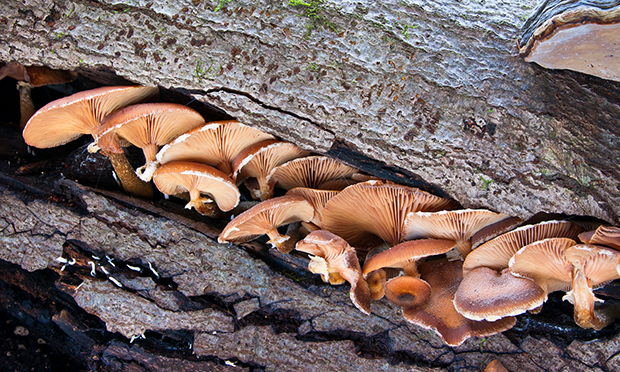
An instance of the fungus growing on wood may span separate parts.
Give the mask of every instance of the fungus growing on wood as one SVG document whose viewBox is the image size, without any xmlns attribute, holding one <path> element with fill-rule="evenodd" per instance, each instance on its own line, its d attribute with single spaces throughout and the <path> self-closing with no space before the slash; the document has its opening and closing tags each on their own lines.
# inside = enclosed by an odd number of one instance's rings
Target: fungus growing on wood
<svg viewBox="0 0 620 372">
<path fill-rule="evenodd" d="M 233 179 L 239 184 L 248 178 L 255 178 L 258 185 L 254 186 L 246 182 L 246 185 L 251 192 L 254 199 L 266 200 L 272 197 L 274 185 L 267 182 L 267 176 L 275 167 L 288 161 L 301 157 L 308 156 L 310 152 L 299 149 L 295 144 L 276 140 L 266 140 L 248 147 L 239 154 L 234 160 L 232 164 Z"/>
<path fill-rule="evenodd" d="M 527 20 L 523 27 L 518 43 L 521 55 L 529 62 L 534 62 L 546 68 L 559 69 L 569 69 L 611 80 L 620 81 L 620 7 L 617 1 L 584 2 L 579 1 L 552 0 L 544 2 L 534 15 Z"/>
<path fill-rule="evenodd" d="M 233 181 L 226 175 L 220 171 L 210 166 L 203 164 L 188 162 L 171 162 L 160 167 L 156 170 L 153 176 L 153 181 L 159 190 L 163 193 L 169 195 L 175 195 L 187 192 L 189 193 L 190 199 L 185 208 L 189 209 L 193 208 L 201 214 L 212 217 L 216 217 L 218 213 L 217 209 L 212 205 L 214 200 L 218 208 L 223 211 L 229 211 L 236 207 L 239 203 L 240 193 Z M 203 193 L 209 195 L 209 197 L 202 197 Z"/>
<path fill-rule="evenodd" d="M 317 188 L 329 181 L 336 179 L 348 179 L 359 171 L 354 168 L 350 167 L 331 158 L 323 156 L 309 156 L 289 161 L 276 167 L 267 175 L 266 179 L 267 183 L 272 184 L 283 189 L 288 190 L 296 187 Z"/>
<path fill-rule="evenodd" d="M 19 82 L 17 88 L 20 94 L 20 110 L 21 114 L 20 125 L 23 129 L 27 122 L 34 113 L 35 109 L 31 96 L 32 88 L 49 85 L 64 84 L 74 81 L 77 77 L 77 73 L 66 70 L 56 70 L 43 66 L 24 66 L 17 62 L 11 62 L 0 67 L 0 80 L 7 76 L 13 78 Z"/>
<path fill-rule="evenodd" d="M 340 284 L 336 281 L 334 283 L 332 279 L 334 272 L 351 284 L 350 296 L 351 300 L 358 309 L 366 314 L 370 314 L 370 290 L 366 282 L 363 277 L 355 249 L 348 244 L 345 240 L 325 230 L 319 230 L 311 233 L 302 240 L 298 242 L 295 249 L 310 254 L 311 261 L 309 265 L 309 270 L 316 274 L 320 274 L 323 280 L 332 284 Z"/>
<path fill-rule="evenodd" d="M 602 245 L 614 248 L 620 251 L 620 228 L 613 226 L 608 226 L 600 225 L 597 229 L 593 231 L 589 231 L 579 234 L 579 239 L 584 243 L 589 244 Z"/>
<path fill-rule="evenodd" d="M 557 237 L 566 237 L 575 240 L 582 229 L 568 221 L 546 221 L 538 224 L 523 226 L 509 232 L 501 235 L 483 244 L 474 250 L 467 256 L 463 265 L 464 274 L 477 267 L 488 267 L 500 271 L 509 266 L 509 262 L 511 258 L 518 250 L 527 245 L 540 240 Z"/>
<path fill-rule="evenodd" d="M 157 155 L 157 161 L 162 164 L 174 161 L 190 161 L 214 166 L 224 173 L 232 177 L 232 162 L 244 149 L 259 142 L 275 138 L 273 136 L 251 127 L 242 124 L 235 120 L 227 120 L 207 123 L 191 130 L 180 136 L 161 148 Z"/>
<path fill-rule="evenodd" d="M 454 240 L 458 249 L 463 257 L 467 256 L 471 250 L 472 245 L 470 239 L 474 234 L 484 227 L 502 220 L 507 219 L 507 215 L 486 210 L 478 210 L 466 209 L 462 210 L 431 212 L 412 212 L 407 215 L 404 235 L 407 240 L 425 237 L 431 238 L 446 239 Z"/>
<path fill-rule="evenodd" d="M 299 221 L 309 222 L 314 217 L 314 210 L 311 204 L 301 196 L 289 195 L 271 199 L 260 203 L 239 215 L 230 221 L 218 237 L 218 242 L 222 243 L 226 242 L 237 243 L 246 242 L 254 239 L 262 235 L 267 234 L 270 239 L 268 243 L 272 244 L 280 251 L 284 253 L 289 253 L 294 247 L 294 242 L 290 242 L 289 236 L 283 236 L 277 231 L 277 227 Z"/>
<path fill-rule="evenodd" d="M 408 212 L 425 211 L 434 211 L 452 208 L 457 205 L 454 201 L 433 195 L 418 189 L 382 181 L 371 180 L 347 187 L 328 201 L 323 212 L 323 228 L 342 237 L 351 244 L 359 248 L 366 248 L 370 242 L 376 241 L 377 237 L 392 246 L 404 241 L 404 226 Z"/>
<path fill-rule="evenodd" d="M 544 290 L 531 279 L 513 276 L 507 268 L 500 273 L 487 267 L 478 267 L 465 275 L 456 292 L 454 300 L 454 305 L 457 311 L 468 319 L 494 321 L 507 316 L 514 316 L 539 307 L 546 301 L 547 295 Z"/>
<path fill-rule="evenodd" d="M 328 190 L 321 190 L 302 187 L 297 187 L 288 191 L 285 195 L 298 195 L 304 197 L 314 208 L 314 216 L 310 222 L 320 228 L 322 227 L 322 215 L 324 207 L 328 200 L 330 199 L 338 193 L 338 191 Z"/>
<path fill-rule="evenodd" d="M 81 92 L 50 102 L 34 114 L 27 123 L 23 132 L 24 141 L 29 145 L 40 148 L 48 148 L 62 145 L 79 137 L 84 134 L 89 134 L 95 137 L 100 123 L 109 114 L 123 107 L 152 98 L 158 94 L 158 88 L 154 87 L 130 86 L 113 86 L 98 88 Z M 111 162 L 124 190 L 134 195 L 148 198 L 152 197 L 152 185 L 140 181 L 123 153 L 104 152 Z"/>
<path fill-rule="evenodd" d="M 513 327 L 517 319 L 513 317 L 506 317 L 494 322 L 486 321 L 476 321 L 468 319 L 456 311 L 453 302 L 454 296 L 462 279 L 462 260 L 450 261 L 444 258 L 436 260 L 421 263 L 418 267 L 422 279 L 426 281 L 432 289 L 430 297 L 425 306 L 413 307 L 403 309 L 404 318 L 410 322 L 426 329 L 431 329 L 441 336 L 444 342 L 450 346 L 457 346 L 461 344 L 468 338 L 474 336 L 484 337 L 503 332 Z"/>
<path fill-rule="evenodd" d="M 181 134 L 204 123 L 203 117 L 196 111 L 183 105 L 172 103 L 146 103 L 128 106 L 113 113 L 104 118 L 99 127 L 96 139 L 97 146 L 107 152 L 123 153 L 120 143 L 121 139 L 142 149 L 147 163 L 136 170 L 136 174 L 144 181 L 150 181 L 158 165 L 156 155 L 160 148 Z"/>
</svg>

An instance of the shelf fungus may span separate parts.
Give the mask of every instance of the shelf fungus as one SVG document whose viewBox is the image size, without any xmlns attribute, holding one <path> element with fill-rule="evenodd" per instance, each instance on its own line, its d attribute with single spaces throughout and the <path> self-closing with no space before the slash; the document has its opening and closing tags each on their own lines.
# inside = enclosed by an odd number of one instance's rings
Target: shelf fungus
<svg viewBox="0 0 620 372">
<path fill-rule="evenodd" d="M 314 217 L 314 209 L 310 203 L 301 196 L 291 195 L 274 198 L 264 201 L 242 213 L 229 222 L 220 234 L 217 241 L 221 243 L 227 242 L 236 243 L 246 242 L 254 239 L 262 235 L 267 234 L 271 240 L 267 241 L 283 253 L 288 253 L 294 249 L 296 242 L 292 242 L 290 236 L 282 235 L 278 232 L 278 227 L 301 221 L 308 222 Z"/>
<path fill-rule="evenodd" d="M 178 136 L 197 126 L 204 124 L 204 118 L 196 111 L 183 105 L 172 103 L 146 103 L 128 106 L 109 115 L 102 121 L 97 132 L 96 145 L 90 148 L 98 147 L 108 152 L 122 153 L 121 141 L 130 143 L 142 149 L 147 163 L 136 170 L 136 174 L 145 182 L 150 181 L 158 165 L 156 155 L 160 148 Z"/>
<path fill-rule="evenodd" d="M 145 101 L 158 95 L 158 88 L 154 87 L 130 86 L 111 86 L 84 91 L 50 102 L 35 113 L 26 124 L 23 131 L 23 138 L 28 145 L 40 148 L 48 148 L 62 145 L 75 139 L 85 134 L 89 134 L 96 138 L 99 125 L 106 116 L 126 106 Z M 116 153 L 103 151 L 111 162 L 124 190 L 134 195 L 151 199 L 153 193 L 151 185 L 143 182 L 135 174 L 133 168 L 126 159 L 124 153 Z"/>
<path fill-rule="evenodd" d="M 361 311 L 366 314 L 370 314 L 370 289 L 362 274 L 355 248 L 351 247 L 346 241 L 336 235 L 324 230 L 318 230 L 309 234 L 302 240 L 298 242 L 295 249 L 310 254 L 311 261 L 308 266 L 309 270 L 315 274 L 320 274 L 323 280 L 334 285 L 342 284 L 346 280 L 351 286 L 350 297 L 354 305 Z"/>
<path fill-rule="evenodd" d="M 219 210 L 226 212 L 231 210 L 238 205 L 240 198 L 240 192 L 232 180 L 226 175 L 220 171 L 210 166 L 202 164 L 189 162 L 171 162 L 160 167 L 156 170 L 153 176 L 153 181 L 158 189 L 163 193 L 167 195 L 176 195 L 188 192 L 190 200 L 184 208 L 190 209 L 193 208 L 201 214 L 211 217 L 217 217 Z M 203 198 L 203 193 L 209 196 Z M 217 204 L 217 209 L 213 204 Z"/>
<path fill-rule="evenodd" d="M 588 0 L 550 0 L 544 2 L 534 15 L 528 19 L 522 28 L 520 36 L 517 41 L 520 53 L 529 62 L 534 62 L 546 68 L 557 69 L 567 69 L 577 71 L 613 81 L 620 81 L 620 2 L 613 0 L 592 1 Z"/>
</svg>

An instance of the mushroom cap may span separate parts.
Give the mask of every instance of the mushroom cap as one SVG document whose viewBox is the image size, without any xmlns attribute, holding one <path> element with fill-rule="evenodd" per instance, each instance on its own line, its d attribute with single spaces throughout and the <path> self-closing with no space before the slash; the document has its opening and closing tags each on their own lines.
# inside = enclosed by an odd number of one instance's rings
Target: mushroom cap
<svg viewBox="0 0 620 372">
<path fill-rule="evenodd" d="M 454 207 L 456 203 L 451 200 L 439 197 L 414 188 L 391 183 L 385 181 L 371 180 L 347 187 L 328 201 L 323 211 L 323 228 L 340 236 L 356 247 L 361 247 L 377 237 L 384 240 L 390 245 L 396 245 L 404 240 L 404 226 L 408 212 L 423 211 L 435 211 Z"/>
<path fill-rule="evenodd" d="M 592 244 L 608 246 L 616 249 L 620 251 L 620 227 L 611 226 L 607 226 L 601 225 L 596 230 L 592 231 L 584 232 L 579 235 L 579 239 L 583 242 L 587 244 Z"/>
<path fill-rule="evenodd" d="M 231 163 L 245 148 L 262 141 L 275 138 L 273 136 L 251 127 L 242 124 L 235 120 L 226 120 L 207 123 L 181 135 L 162 148 L 157 155 L 157 160 L 162 164 L 174 161 L 189 161 L 202 163 L 214 166 L 232 177 Z"/>
<path fill-rule="evenodd" d="M 98 128 L 96 141 L 98 146 L 104 150 L 117 152 L 121 151 L 119 140 L 124 140 L 143 150 L 151 146 L 157 148 L 169 142 L 179 135 L 191 129 L 204 123 L 203 117 L 196 111 L 186 106 L 174 103 L 145 103 L 132 105 L 119 110 L 105 117 Z M 152 162 L 156 160 L 156 152 L 145 152 L 147 162 Z"/>
<path fill-rule="evenodd" d="M 531 279 L 513 276 L 506 268 L 500 273 L 492 269 L 484 267 L 479 267 L 468 272 L 464 277 L 455 295 L 454 304 L 457 311 L 468 319 L 494 321 L 504 317 L 518 315 L 542 305 L 547 299 L 546 292 Z"/>
<path fill-rule="evenodd" d="M 385 285 L 385 297 L 391 302 L 402 308 L 418 307 L 426 304 L 431 295 L 431 287 L 427 282 L 421 279 L 406 275 L 389 279 Z"/>
<path fill-rule="evenodd" d="M 309 188 L 301 187 L 297 187 L 288 191 L 285 195 L 298 195 L 303 197 L 310 202 L 310 203 L 314 208 L 315 213 L 313 218 L 311 222 L 320 228 L 322 225 L 322 215 L 324 207 L 328 200 L 335 196 L 340 191 L 328 190 L 321 190 Z"/>
<path fill-rule="evenodd" d="M 219 243 L 230 242 L 244 242 L 252 240 L 279 226 L 289 224 L 293 222 L 302 221 L 307 222 L 311 220 L 314 214 L 314 210 L 311 204 L 301 196 L 290 195 L 275 198 L 262 202 L 242 213 L 230 221 L 218 237 Z"/>
<path fill-rule="evenodd" d="M 335 179 L 349 178 L 358 172 L 356 169 L 341 163 L 334 159 L 323 156 L 310 156 L 291 160 L 274 168 L 266 177 L 267 182 L 284 189 L 289 190 L 297 187 L 316 188 L 328 181 Z"/>
<path fill-rule="evenodd" d="M 566 250 L 577 243 L 573 240 L 568 238 L 549 238 L 526 245 L 514 254 L 509 263 L 510 271 L 515 276 L 530 278 L 534 280 L 547 294 L 556 291 L 567 291 L 570 289 L 572 280 L 572 264 L 566 259 Z"/>
<path fill-rule="evenodd" d="M 207 165 L 189 162 L 172 162 L 158 168 L 153 177 L 153 181 L 158 189 L 163 193 L 169 195 L 174 195 L 189 191 L 193 202 L 197 202 L 200 193 L 209 194 L 217 204 L 222 211 L 228 211 L 236 207 L 239 202 L 240 195 L 239 191 L 234 183 L 231 179 L 220 171 Z"/>
<path fill-rule="evenodd" d="M 534 242 L 548 238 L 559 237 L 566 237 L 574 240 L 582 230 L 581 228 L 568 221 L 546 221 L 538 224 L 523 226 L 495 238 L 481 245 L 474 250 L 467 256 L 463 265 L 464 274 L 473 269 L 482 266 L 491 268 L 498 271 L 508 267 L 510 259 L 518 250 L 525 246 Z"/>
<path fill-rule="evenodd" d="M 468 254 L 470 250 L 471 244 L 469 240 L 474 234 L 484 227 L 502 220 L 509 216 L 503 214 L 481 209 L 476 210 L 472 209 L 432 212 L 425 212 L 419 211 L 409 213 L 407 216 L 404 235 L 407 240 L 419 238 L 431 238 L 448 239 L 456 241 L 464 256 Z"/>
<path fill-rule="evenodd" d="M 361 270 L 355 249 L 348 244 L 345 240 L 328 231 L 322 230 L 318 230 L 309 234 L 302 240 L 298 242 L 295 249 L 323 259 L 326 263 L 326 271 L 319 273 L 325 277 L 332 272 L 336 272 L 351 285 L 350 297 L 356 307 L 366 314 L 370 314 L 370 290 L 367 283 L 362 276 Z M 310 270 L 314 273 L 318 273 L 317 272 Z"/>
<path fill-rule="evenodd" d="M 366 278 L 366 282 L 367 282 L 369 286 L 371 299 L 376 301 L 381 299 L 385 294 L 385 288 L 387 276 L 386 270 L 381 269 L 370 272 Z"/>
<path fill-rule="evenodd" d="M 518 227 L 524 221 L 520 218 L 511 216 L 506 218 L 495 223 L 489 225 L 481 229 L 473 235 L 472 235 L 471 239 L 472 249 L 476 248 L 482 244 L 498 236 L 514 229 Z"/>
<path fill-rule="evenodd" d="M 417 239 L 419 240 L 406 241 L 382 252 L 375 254 L 366 260 L 363 267 L 363 274 L 366 275 L 373 271 L 386 267 L 395 268 L 403 268 L 408 262 L 415 261 L 425 257 L 443 254 L 452 249 L 456 244 L 454 240 L 432 239 Z"/>
<path fill-rule="evenodd" d="M 105 116 L 125 106 L 146 100 L 158 94 L 158 87 L 128 86 L 110 86 L 84 91 L 50 102 L 35 113 L 28 121 L 24 128 L 23 135 L 25 141 L 28 145 L 40 148 L 49 148 L 64 144 L 84 134 L 95 135 L 99 125 Z"/>
<path fill-rule="evenodd" d="M 495 359 L 488 364 L 484 372 L 508 372 L 508 370 L 498 361 L 500 360 Z"/>
<path fill-rule="evenodd" d="M 546 1 L 533 17 L 529 19 L 524 26 L 524 31 L 519 41 L 520 52 L 528 62 L 535 62 L 544 67 L 556 69 L 569 69 L 611 80 L 620 81 L 620 65 L 618 57 L 620 53 L 620 7 L 617 2 L 593 2 L 583 3 L 572 1 Z"/>
<path fill-rule="evenodd" d="M 494 322 L 484 321 L 476 321 L 468 319 L 457 312 L 453 303 L 454 296 L 462 279 L 462 261 L 449 261 L 444 258 L 423 262 L 418 267 L 423 280 L 427 281 L 432 289 L 430 298 L 425 306 L 414 308 L 407 308 L 403 309 L 404 318 L 410 322 L 426 329 L 431 329 L 441 336 L 445 343 L 451 346 L 457 346 L 461 344 L 468 338 L 474 336 L 484 337 L 502 332 L 513 327 L 516 322 L 516 317 L 506 317 Z"/>
<path fill-rule="evenodd" d="M 620 251 L 607 247 L 590 244 L 577 244 L 566 249 L 565 255 L 567 261 L 584 273 L 590 282 L 590 285 L 594 288 L 601 286 L 613 280 L 620 278 Z"/>
</svg>

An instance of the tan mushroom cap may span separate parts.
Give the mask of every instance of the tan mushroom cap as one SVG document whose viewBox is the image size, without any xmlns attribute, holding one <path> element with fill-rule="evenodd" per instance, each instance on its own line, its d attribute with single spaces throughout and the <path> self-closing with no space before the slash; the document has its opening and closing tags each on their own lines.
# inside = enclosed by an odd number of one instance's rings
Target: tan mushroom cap
<svg viewBox="0 0 620 372">
<path fill-rule="evenodd" d="M 532 243 L 522 248 L 516 252 L 509 262 L 510 271 L 513 275 L 533 279 L 547 294 L 557 291 L 567 291 L 570 289 L 572 280 L 572 266 L 566 257 L 566 250 L 577 243 L 573 240 L 568 238 L 549 238 Z"/>
<path fill-rule="evenodd" d="M 323 281 L 329 281 L 330 273 L 336 272 L 351 285 L 350 296 L 351 300 L 358 309 L 366 314 L 370 314 L 370 290 L 368 285 L 362 276 L 361 270 L 355 249 L 348 244 L 345 240 L 325 230 L 319 230 L 311 233 L 302 240 L 298 242 L 295 249 L 304 252 L 311 254 L 311 262 L 320 259 L 325 266 L 319 271 L 313 270 L 309 264 L 310 270 L 316 274 L 321 274 Z"/>
<path fill-rule="evenodd" d="M 340 236 L 356 247 L 362 247 L 378 237 L 391 245 L 395 245 L 404 241 L 404 226 L 408 212 L 423 211 L 434 211 L 452 208 L 457 205 L 454 201 L 436 196 L 412 187 L 404 186 L 383 181 L 371 180 L 347 187 L 328 201 L 323 211 L 323 228 Z"/>
<path fill-rule="evenodd" d="M 322 215 L 325 204 L 334 196 L 340 191 L 328 190 L 321 190 L 309 188 L 301 187 L 297 187 L 288 191 L 285 195 L 298 195 L 303 197 L 310 202 L 314 208 L 315 212 L 313 219 L 309 222 L 311 222 L 320 228 L 322 225 Z"/>
<path fill-rule="evenodd" d="M 206 164 L 216 167 L 226 174 L 232 177 L 232 161 L 246 148 L 259 142 L 275 138 L 273 136 L 251 127 L 245 125 L 235 120 L 226 120 L 207 123 L 188 132 L 178 137 L 161 149 L 157 155 L 157 160 L 162 164 L 174 161 L 188 161 Z"/>
<path fill-rule="evenodd" d="M 113 86 L 98 88 L 81 92 L 50 102 L 33 115 L 24 128 L 23 135 L 25 142 L 33 147 L 46 148 L 62 145 L 84 134 L 95 135 L 99 125 L 105 116 L 123 107 L 146 100 L 158 94 L 158 87 L 128 86 Z"/>
<path fill-rule="evenodd" d="M 385 285 L 385 296 L 389 301 L 402 308 L 418 307 L 427 303 L 431 295 L 431 287 L 427 282 L 421 279 L 406 275 L 389 279 Z"/>
<path fill-rule="evenodd" d="M 280 249 L 289 237 L 280 235 L 277 229 L 280 226 L 299 221 L 309 222 L 314 217 L 314 210 L 311 204 L 301 196 L 290 195 L 275 198 L 262 202 L 239 215 L 230 221 L 218 237 L 218 241 L 222 243 L 226 242 L 239 243 L 252 240 L 262 235 L 267 234 L 270 238 L 269 242 Z"/>
<path fill-rule="evenodd" d="M 484 372 L 510 372 L 498 361 L 500 360 L 495 359 L 488 364 Z"/>
<path fill-rule="evenodd" d="M 385 288 L 387 277 L 386 270 L 381 269 L 370 272 L 366 278 L 366 280 L 369 286 L 370 292 L 370 296 L 372 300 L 380 300 L 385 294 Z"/>
<path fill-rule="evenodd" d="M 583 242 L 587 244 L 591 244 L 602 245 L 614 248 L 615 249 L 620 250 L 620 227 L 612 226 L 608 226 L 600 225 L 596 230 L 592 231 L 584 232 L 579 235 L 579 239 Z"/>
<path fill-rule="evenodd" d="M 183 105 L 172 103 L 143 103 L 129 106 L 115 112 L 105 118 L 99 126 L 96 140 L 98 147 L 108 152 L 123 152 L 119 141 L 124 140 L 143 150 L 146 160 L 146 165 L 138 169 L 137 173 L 143 181 L 149 181 L 157 167 L 156 154 L 160 147 L 171 141 L 179 135 L 197 126 L 204 124 L 204 118 L 196 111 Z"/>
<path fill-rule="evenodd" d="M 494 322 L 484 321 L 476 321 L 468 319 L 457 312 L 452 301 L 462 279 L 462 261 L 450 261 L 444 258 L 422 263 L 419 266 L 422 279 L 428 282 L 431 288 L 431 295 L 426 305 L 418 308 L 404 308 L 403 315 L 406 320 L 421 327 L 434 330 L 449 346 L 457 346 L 461 344 L 468 338 L 474 336 L 484 337 L 499 333 L 512 328 L 516 322 L 516 317 L 506 317 Z"/>
<path fill-rule="evenodd" d="M 482 244 L 500 235 L 508 232 L 517 228 L 524 221 L 520 218 L 511 216 L 506 218 L 495 223 L 489 225 L 481 229 L 473 235 L 472 235 L 471 239 L 472 249 L 476 248 Z"/>
<path fill-rule="evenodd" d="M 468 319 L 495 321 L 507 316 L 515 316 L 540 306 L 546 301 L 547 296 L 544 290 L 531 279 L 513 276 L 507 268 L 500 273 L 487 267 L 479 267 L 468 272 L 464 277 L 455 295 L 454 304 L 457 311 Z"/>
<path fill-rule="evenodd" d="M 451 240 L 433 239 L 419 239 L 401 243 L 382 252 L 376 254 L 366 260 L 363 267 L 363 274 L 367 276 L 370 272 L 387 267 L 392 268 L 403 268 L 408 276 L 419 277 L 416 266 L 416 262 L 421 259 L 426 257 L 443 254 L 452 249 L 455 245 L 455 241 Z"/>
<path fill-rule="evenodd" d="M 256 178 L 259 187 L 255 190 L 251 190 L 252 194 L 255 199 L 265 200 L 272 197 L 274 185 L 268 183 L 266 178 L 271 171 L 279 165 L 294 159 L 301 157 L 308 156 L 310 152 L 302 150 L 295 145 L 291 143 L 275 140 L 266 140 L 248 147 L 239 154 L 234 160 L 232 164 L 233 179 L 239 184 L 249 177 Z"/>
<path fill-rule="evenodd" d="M 523 226 L 509 232 L 501 235 L 483 244 L 474 250 L 467 256 L 463 265 L 464 274 L 477 267 L 488 267 L 500 271 L 509 266 L 510 259 L 518 250 L 527 245 L 540 240 L 557 237 L 566 237 L 575 240 L 582 229 L 568 221 L 546 221 L 538 224 Z"/>
<path fill-rule="evenodd" d="M 467 256 L 471 250 L 471 243 L 470 238 L 477 232 L 484 227 L 502 220 L 508 217 L 507 215 L 486 210 L 481 210 L 465 209 L 461 210 L 432 212 L 412 212 L 407 215 L 404 234 L 406 240 L 421 238 L 429 238 L 448 239 L 456 241 L 456 245 L 463 256 Z"/>
<path fill-rule="evenodd" d="M 288 190 L 295 188 L 295 187 L 318 188 L 326 182 L 336 179 L 344 179 L 349 178 L 359 171 L 354 168 L 350 167 L 331 158 L 323 156 L 310 156 L 291 160 L 274 168 L 266 177 L 266 181 L 278 187 Z"/>
<path fill-rule="evenodd" d="M 201 213 L 204 204 L 211 203 L 210 199 L 201 197 L 201 194 L 207 194 L 211 196 L 220 210 L 225 211 L 232 210 L 239 202 L 240 195 L 239 191 L 234 183 L 231 179 L 220 171 L 207 165 L 188 162 L 172 162 L 158 168 L 153 177 L 153 181 L 158 189 L 163 193 L 169 195 L 174 195 L 189 191 L 190 197 L 190 201 L 186 206 L 189 210 L 192 206 Z"/>
</svg>

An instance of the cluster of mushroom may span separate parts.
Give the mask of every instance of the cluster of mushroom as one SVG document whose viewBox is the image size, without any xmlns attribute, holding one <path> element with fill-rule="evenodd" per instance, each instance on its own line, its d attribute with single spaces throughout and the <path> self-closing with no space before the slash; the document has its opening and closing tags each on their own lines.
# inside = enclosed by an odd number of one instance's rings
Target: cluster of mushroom
<svg viewBox="0 0 620 372">
<path fill-rule="evenodd" d="M 318 156 L 233 120 L 206 123 L 200 113 L 181 105 L 166 103 L 142 103 L 159 95 L 156 87 L 105 87 L 78 93 L 49 103 L 34 114 L 25 126 L 23 135 L 27 144 L 37 147 L 57 146 L 85 134 L 91 134 L 94 139 L 88 150 L 104 152 L 111 161 L 124 189 L 137 196 L 152 197 L 151 180 L 163 194 L 180 196 L 189 200 L 186 206 L 210 217 L 220 216 L 220 212 L 238 211 L 244 185 L 252 199 L 260 200 L 230 221 L 218 238 L 219 242 L 243 243 L 265 234 L 279 251 L 288 253 L 294 249 L 310 254 L 309 270 L 331 284 L 351 283 L 350 297 L 357 308 L 369 315 L 372 300 L 387 299 L 402 308 L 405 319 L 424 328 L 435 330 L 448 345 L 458 345 L 473 335 L 486 336 L 507 330 L 515 324 L 515 315 L 540 308 L 551 291 L 562 290 L 569 291 L 565 298 L 575 304 L 575 319 L 579 326 L 600 329 L 615 318 L 613 307 L 596 306 L 592 289 L 620 276 L 620 228 L 604 226 L 590 233 L 568 221 L 551 221 L 515 229 L 522 221 L 516 218 L 486 210 L 460 209 L 455 201 L 433 195 L 424 191 L 375 178 L 325 156 Z M 135 171 L 125 158 L 123 148 L 131 144 L 143 149 L 146 164 Z M 288 224 L 286 233 L 279 229 Z M 584 244 L 576 244 L 578 237 Z"/>
</svg>

